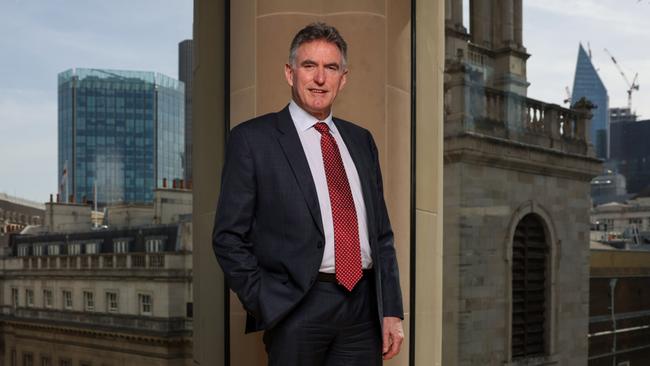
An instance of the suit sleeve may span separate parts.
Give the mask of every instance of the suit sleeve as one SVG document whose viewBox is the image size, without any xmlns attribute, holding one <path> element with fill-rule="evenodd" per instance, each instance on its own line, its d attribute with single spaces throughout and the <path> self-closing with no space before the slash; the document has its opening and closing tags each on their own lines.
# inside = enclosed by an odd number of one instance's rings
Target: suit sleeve
<svg viewBox="0 0 650 366">
<path fill-rule="evenodd" d="M 402 296 L 399 278 L 399 272 L 394 243 L 394 237 L 389 218 L 384 198 L 382 176 L 379 161 L 377 148 L 370 133 L 368 133 L 373 160 L 373 166 L 376 182 L 378 200 L 376 209 L 377 231 L 377 247 L 379 252 L 377 257 L 381 262 L 381 281 L 384 317 L 390 316 L 404 319 L 403 309 Z"/>
<path fill-rule="evenodd" d="M 236 128 L 231 131 L 228 141 L 221 183 L 221 189 L 216 214 L 213 232 L 213 249 L 217 259 L 223 271 L 227 282 L 231 289 L 237 294 L 245 309 L 255 317 L 259 318 L 259 307 L 258 298 L 260 283 L 260 271 L 257 259 L 252 252 L 253 244 L 250 239 L 250 234 L 254 220 L 256 196 L 256 182 L 254 162 L 251 153 L 250 147 L 241 128 Z"/>
</svg>

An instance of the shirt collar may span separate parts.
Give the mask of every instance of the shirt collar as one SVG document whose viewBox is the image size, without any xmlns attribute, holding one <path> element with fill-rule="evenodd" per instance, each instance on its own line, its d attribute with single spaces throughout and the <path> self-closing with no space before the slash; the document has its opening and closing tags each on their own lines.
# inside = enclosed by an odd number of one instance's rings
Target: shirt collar
<svg viewBox="0 0 650 366">
<path fill-rule="evenodd" d="M 325 122 L 328 126 L 331 133 L 335 133 L 336 129 L 333 121 L 332 112 L 323 120 L 319 120 L 300 107 L 294 100 L 291 100 L 289 107 L 289 111 L 295 126 L 297 130 L 302 132 L 306 131 L 314 126 L 318 122 Z"/>
</svg>

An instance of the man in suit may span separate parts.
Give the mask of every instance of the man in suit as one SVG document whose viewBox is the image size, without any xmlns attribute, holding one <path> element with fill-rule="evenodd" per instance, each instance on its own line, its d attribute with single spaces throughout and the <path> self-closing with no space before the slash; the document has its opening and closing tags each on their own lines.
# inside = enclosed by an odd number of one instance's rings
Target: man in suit
<svg viewBox="0 0 650 366">
<path fill-rule="evenodd" d="M 270 365 L 332 365 L 379 365 L 399 352 L 404 336 L 402 326 L 403 313 L 401 292 L 392 232 L 384 200 L 377 149 L 369 131 L 331 115 L 332 105 L 338 93 L 345 85 L 348 73 L 346 61 L 347 45 L 336 29 L 323 23 L 313 23 L 298 32 L 292 42 L 285 75 L 291 90 L 292 101 L 283 110 L 252 119 L 237 126 L 230 132 L 213 235 L 213 248 L 229 285 L 234 290 L 248 313 L 246 332 L 265 330 L 264 339 Z"/>
</svg>

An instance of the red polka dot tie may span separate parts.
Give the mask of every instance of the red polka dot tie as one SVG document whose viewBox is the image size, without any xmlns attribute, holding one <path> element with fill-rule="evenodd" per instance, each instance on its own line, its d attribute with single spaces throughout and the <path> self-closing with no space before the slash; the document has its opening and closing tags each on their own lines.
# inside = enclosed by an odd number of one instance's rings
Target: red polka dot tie
<svg viewBox="0 0 650 366">
<path fill-rule="evenodd" d="M 321 133 L 321 147 L 333 218 L 335 249 L 336 280 L 350 292 L 362 276 L 362 268 L 357 215 L 349 183 L 335 138 L 330 133 L 327 123 L 319 122 L 314 125 L 316 130 Z"/>
</svg>

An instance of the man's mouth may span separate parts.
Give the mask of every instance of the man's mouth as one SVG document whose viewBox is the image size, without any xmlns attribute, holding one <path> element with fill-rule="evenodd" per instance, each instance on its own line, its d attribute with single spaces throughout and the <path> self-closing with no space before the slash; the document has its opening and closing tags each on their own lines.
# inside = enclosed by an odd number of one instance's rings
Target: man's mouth
<svg viewBox="0 0 650 366">
<path fill-rule="evenodd" d="M 326 90 L 318 89 L 310 89 L 308 90 L 312 93 L 319 94 L 323 94 L 328 92 Z"/>
</svg>

